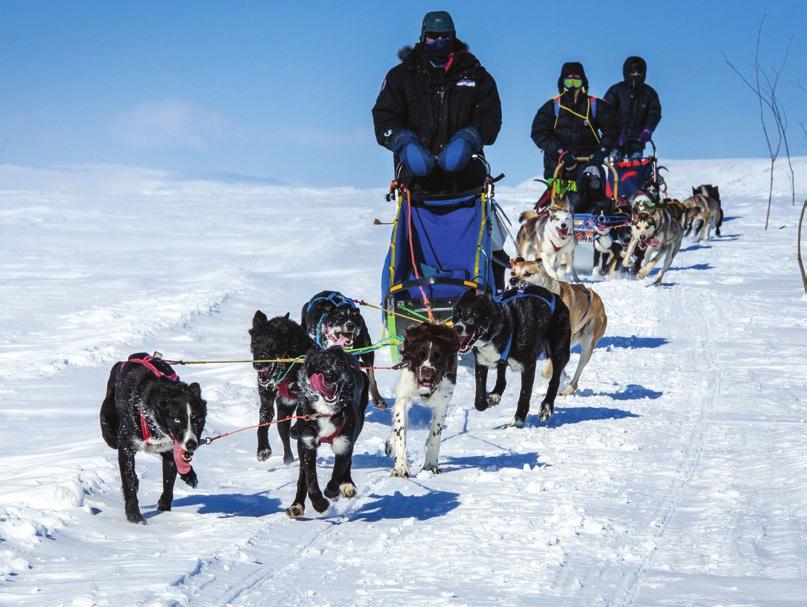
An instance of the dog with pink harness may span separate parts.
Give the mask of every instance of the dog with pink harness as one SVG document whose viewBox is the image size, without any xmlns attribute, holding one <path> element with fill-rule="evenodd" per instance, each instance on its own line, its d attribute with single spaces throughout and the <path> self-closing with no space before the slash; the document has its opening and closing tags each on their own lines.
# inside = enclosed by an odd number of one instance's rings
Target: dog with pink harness
<svg viewBox="0 0 807 607">
<path fill-rule="evenodd" d="M 173 489 L 177 474 L 185 483 L 194 488 L 199 482 L 191 463 L 194 451 L 199 446 L 206 419 L 206 401 L 202 398 L 199 384 L 195 382 L 188 384 L 181 381 L 170 365 L 156 354 L 136 353 L 112 366 L 107 385 L 106 395 L 100 409 L 100 421 L 102 436 L 109 447 L 117 449 L 127 521 L 134 523 L 147 524 L 139 509 L 137 494 L 139 483 L 135 470 L 135 454 L 139 451 L 161 455 L 162 461 L 163 491 L 158 503 L 158 510 L 171 511 L 173 497 Z"/>
<path fill-rule="evenodd" d="M 352 455 L 358 437 L 363 427 L 369 394 L 367 377 L 360 367 L 357 359 L 338 346 L 332 346 L 322 351 L 315 349 L 308 352 L 298 380 L 301 390 L 300 403 L 296 414 L 304 418 L 296 423 L 291 430 L 292 436 L 297 438 L 300 468 L 295 499 L 286 512 L 291 519 L 304 515 L 306 494 L 309 497 L 315 510 L 321 514 L 329 507 L 329 499 L 350 498 L 356 496 L 356 487 L 351 477 Z M 317 474 L 317 449 L 324 444 L 329 445 L 334 453 L 334 465 L 330 481 L 326 485 L 324 492 L 320 490 Z"/>
</svg>

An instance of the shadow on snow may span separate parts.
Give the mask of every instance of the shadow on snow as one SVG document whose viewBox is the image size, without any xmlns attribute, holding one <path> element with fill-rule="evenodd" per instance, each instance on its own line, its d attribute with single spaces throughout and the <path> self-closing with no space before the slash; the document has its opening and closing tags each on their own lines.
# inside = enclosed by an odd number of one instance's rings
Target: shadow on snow
<svg viewBox="0 0 807 607">
<path fill-rule="evenodd" d="M 626 410 L 606 407 L 564 407 L 562 408 L 556 408 L 554 413 L 550 420 L 544 424 L 539 423 L 537 415 L 528 416 L 527 421 L 530 425 L 545 425 L 551 428 L 588 421 L 607 420 L 631 418 L 637 418 L 641 416 Z"/>
<path fill-rule="evenodd" d="M 657 348 L 670 342 L 667 338 L 649 337 L 640 337 L 633 335 L 628 337 L 624 336 L 604 336 L 598 343 L 596 348 L 605 348 L 610 347 L 631 349 L 646 348 Z"/>
<path fill-rule="evenodd" d="M 284 511 L 280 499 L 273 497 L 267 497 L 267 491 L 251 494 L 236 493 L 226 494 L 191 495 L 173 500 L 173 508 L 192 506 L 199 506 L 196 513 L 203 514 L 219 514 L 222 518 L 237 517 L 260 517 L 271 514 Z"/>
<path fill-rule="evenodd" d="M 415 518 L 417 520 L 422 521 L 445 515 L 459 506 L 459 494 L 454 492 L 428 489 L 426 494 L 407 496 L 397 491 L 391 495 L 370 494 L 367 499 L 374 500 L 365 503 L 349 516 L 352 521 L 378 522 L 382 520 Z"/>
<path fill-rule="evenodd" d="M 663 392 L 653 390 L 638 384 L 628 384 L 626 387 L 616 392 L 595 392 L 590 389 L 578 390 L 574 395 L 583 397 L 594 396 L 606 396 L 616 400 L 622 400 L 659 399 L 663 394 Z"/>
</svg>

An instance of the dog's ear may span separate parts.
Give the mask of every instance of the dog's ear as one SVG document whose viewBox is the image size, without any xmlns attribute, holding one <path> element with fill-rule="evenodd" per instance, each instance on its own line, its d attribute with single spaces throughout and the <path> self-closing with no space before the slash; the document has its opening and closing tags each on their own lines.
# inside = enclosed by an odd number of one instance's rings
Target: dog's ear
<svg viewBox="0 0 807 607">
<path fill-rule="evenodd" d="M 194 399 L 200 400 L 202 399 L 201 394 L 201 387 L 197 382 L 193 382 L 188 385 L 188 387 Z"/>
<path fill-rule="evenodd" d="M 253 318 L 253 328 L 257 328 L 259 326 L 268 322 L 267 316 L 261 310 L 257 310 Z"/>
<path fill-rule="evenodd" d="M 289 319 L 290 318 L 290 314 L 288 311 L 284 316 L 285 319 Z"/>
</svg>

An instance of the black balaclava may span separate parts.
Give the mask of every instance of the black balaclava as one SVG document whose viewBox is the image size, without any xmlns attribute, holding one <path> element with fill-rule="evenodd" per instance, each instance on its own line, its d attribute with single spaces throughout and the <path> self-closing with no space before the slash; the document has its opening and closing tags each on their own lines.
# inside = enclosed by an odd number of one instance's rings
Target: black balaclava
<svg viewBox="0 0 807 607">
<path fill-rule="evenodd" d="M 624 82 L 634 89 L 638 88 L 645 83 L 647 69 L 647 65 L 644 59 L 638 56 L 631 56 L 626 59 L 623 65 L 623 72 Z M 640 72 L 640 76 L 634 77 L 629 74 L 632 72 Z"/>
</svg>

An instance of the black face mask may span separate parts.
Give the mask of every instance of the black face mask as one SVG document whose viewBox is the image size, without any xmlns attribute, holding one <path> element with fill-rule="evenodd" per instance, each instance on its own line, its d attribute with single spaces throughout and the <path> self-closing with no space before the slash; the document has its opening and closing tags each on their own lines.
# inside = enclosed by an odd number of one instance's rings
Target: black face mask
<svg viewBox="0 0 807 607">
<path fill-rule="evenodd" d="M 439 38 L 430 43 L 424 41 L 423 46 L 423 52 L 426 58 L 433 64 L 439 66 L 443 66 L 448 62 L 449 56 L 454 51 L 454 38 Z"/>
</svg>

